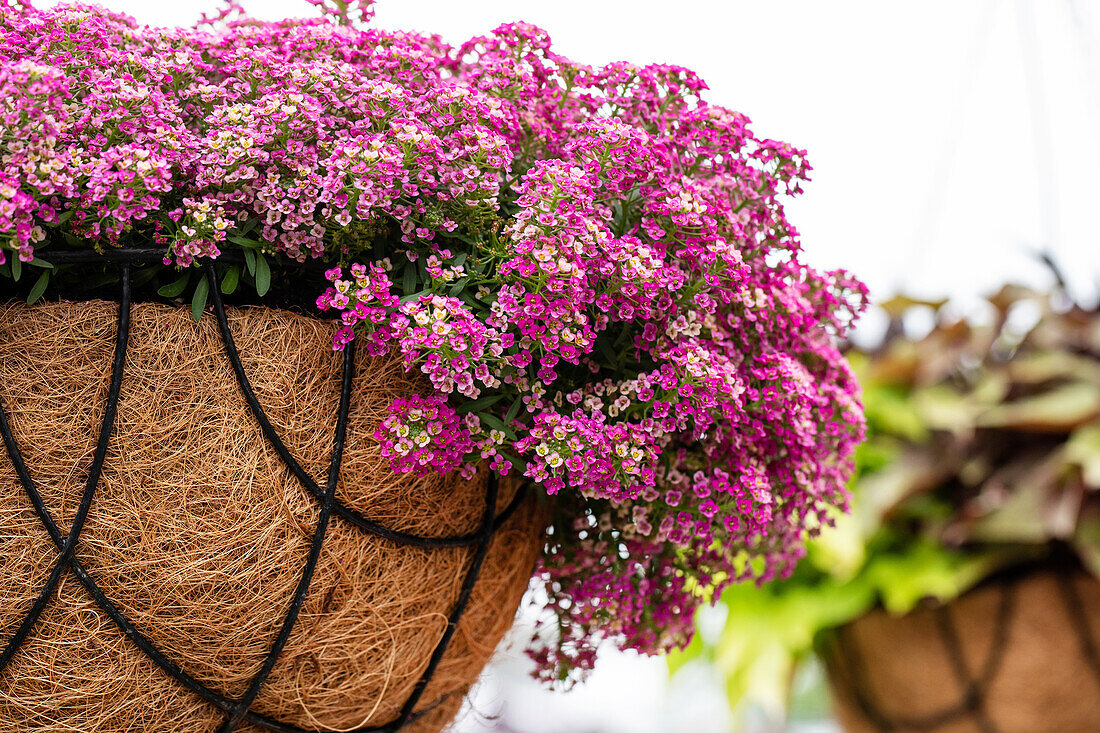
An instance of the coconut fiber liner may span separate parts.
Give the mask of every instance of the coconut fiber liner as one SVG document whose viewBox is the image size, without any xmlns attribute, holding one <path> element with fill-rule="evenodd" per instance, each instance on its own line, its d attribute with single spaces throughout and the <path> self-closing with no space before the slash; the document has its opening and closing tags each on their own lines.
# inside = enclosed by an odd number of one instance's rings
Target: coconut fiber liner
<svg viewBox="0 0 1100 733">
<path fill-rule="evenodd" d="M 312 493 L 281 459 L 244 398 L 215 317 L 207 313 L 197 325 L 185 309 L 150 303 L 132 304 L 115 421 L 71 564 L 62 563 L 54 593 L 0 673 L 0 731 L 162 731 L 267 730 L 257 715 L 291 730 L 347 731 L 407 722 L 402 731 L 438 730 L 450 720 L 513 619 L 540 549 L 543 513 L 511 483 L 488 487 L 487 471 L 467 482 L 456 475 L 420 477 L 392 472 L 371 435 L 393 399 L 417 390 L 395 357 L 359 357 L 346 389 L 350 404 L 334 502 L 324 509 L 345 360 L 330 347 L 334 323 L 265 308 L 222 309 L 248 380 L 273 429 L 305 472 L 316 480 Z M 0 400 L 15 444 L 60 534 L 50 538 L 7 451 L 0 450 L 0 650 L 16 635 L 51 577 L 88 485 L 111 385 L 121 311 L 118 302 L 0 305 Z M 221 709 L 173 678 L 110 618 L 75 573 L 78 565 L 150 645 L 194 680 L 223 698 Z M 425 689 L 419 689 L 480 554 L 485 557 L 461 619 Z M 323 513 L 331 514 L 295 624 L 285 625 Z M 419 546 L 357 526 L 355 516 L 379 529 L 431 538 L 459 538 L 445 546 Z M 284 627 L 291 631 L 258 691 L 252 689 Z"/>
<path fill-rule="evenodd" d="M 948 604 L 922 608 L 896 618 L 880 608 L 842 628 L 826 650 L 825 657 L 840 722 L 848 733 L 1082 733 L 1100 729 L 1100 581 L 1079 570 L 1061 568 L 1028 572 L 980 586 Z"/>
</svg>

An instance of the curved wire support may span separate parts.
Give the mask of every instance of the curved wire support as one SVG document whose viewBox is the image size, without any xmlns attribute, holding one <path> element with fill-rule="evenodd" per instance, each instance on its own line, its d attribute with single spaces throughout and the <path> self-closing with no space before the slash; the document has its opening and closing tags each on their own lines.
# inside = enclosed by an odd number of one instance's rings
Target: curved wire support
<svg viewBox="0 0 1100 733">
<path fill-rule="evenodd" d="M 212 302 L 225 349 L 241 390 L 266 439 L 295 477 L 316 497 L 321 498 L 324 493 L 321 488 L 292 454 L 278 435 L 258 400 L 245 371 L 229 326 L 225 309 L 216 280 L 213 263 L 207 261 L 206 270 Z M 459 547 L 478 543 L 482 537 L 480 532 L 454 537 L 426 537 L 391 529 L 365 517 L 354 509 L 338 503 L 335 508 L 337 514 L 362 530 L 397 543 L 427 548 Z"/>
<path fill-rule="evenodd" d="M 83 252 L 53 252 L 53 262 L 113 262 L 121 267 L 121 291 L 116 347 L 107 402 L 92 465 L 70 533 L 63 535 L 32 480 L 0 403 L 0 432 L 9 457 L 39 519 L 59 551 L 46 583 L 26 616 L 0 654 L 0 673 L 17 652 L 53 595 L 65 570 L 71 570 L 99 607 L 140 651 L 189 691 L 227 715 L 218 732 L 230 733 L 243 721 L 280 733 L 316 733 L 306 729 L 271 719 L 250 709 L 289 639 L 309 588 L 331 517 L 335 512 L 361 530 L 401 544 L 425 548 L 475 547 L 459 593 L 442 634 L 427 665 L 395 720 L 379 726 L 361 727 L 347 733 L 393 733 L 426 714 L 451 697 L 449 692 L 419 711 L 415 709 L 446 652 L 470 600 L 494 533 L 521 504 L 528 486 L 522 484 L 501 514 L 496 513 L 499 477 L 491 471 L 487 482 L 486 501 L 478 531 L 458 537 L 422 537 L 386 528 L 337 503 L 335 495 L 346 432 L 354 374 L 354 348 L 345 349 L 340 400 L 330 466 L 324 491 L 293 457 L 268 420 L 249 383 L 233 341 L 211 263 L 206 266 L 219 328 L 240 386 L 263 433 L 301 484 L 321 501 L 318 521 L 302 573 L 279 632 L 245 694 L 235 701 L 208 688 L 160 651 L 109 599 L 74 554 L 101 476 L 117 410 L 129 336 L 131 289 L 130 264 L 160 260 L 161 250 L 119 250 L 105 255 Z"/>
<path fill-rule="evenodd" d="M 45 585 L 24 619 L 0 654 L 0 672 L 4 669 L 21 645 L 53 595 L 65 569 L 70 566 L 100 478 L 117 411 L 129 334 L 131 288 L 129 265 L 122 265 L 121 290 L 115 349 L 109 389 L 96 447 L 82 497 L 67 537 L 62 542 L 59 530 L 51 534 L 59 549 L 59 554 Z M 44 515 L 45 507 L 33 486 L 25 464 L 20 456 L 3 410 L 0 405 L 0 433 L 20 479 L 40 516 Z"/>
<path fill-rule="evenodd" d="M 279 633 L 258 673 L 226 722 L 220 729 L 220 733 L 230 733 L 241 721 L 255 700 L 289 638 L 302 606 L 320 555 L 322 545 L 335 501 L 335 493 L 343 453 L 354 372 L 354 342 L 345 351 L 340 402 L 327 483 L 309 553 L 301 577 Z"/>
<path fill-rule="evenodd" d="M 887 714 L 872 698 L 868 681 L 869 673 L 858 645 L 845 628 L 838 629 L 835 648 L 846 688 L 859 711 L 874 728 L 882 733 L 891 733 L 903 731 L 928 731 L 968 717 L 982 733 L 996 733 L 997 729 L 985 710 L 985 699 L 1003 660 L 1017 591 L 1012 583 L 1002 584 L 994 630 L 994 635 L 989 655 L 984 662 L 978 679 L 973 679 L 967 669 L 959 637 L 945 606 L 936 610 L 935 622 L 939 638 L 946 650 L 953 673 L 964 689 L 959 702 L 927 714 L 910 716 Z"/>
<path fill-rule="evenodd" d="M 1059 572 L 1057 576 L 1059 590 L 1066 611 L 1076 632 L 1081 653 L 1092 673 L 1094 680 L 1100 685 L 1100 652 L 1090 624 L 1088 615 L 1081 597 L 1074 583 L 1074 578 L 1070 572 Z"/>
</svg>

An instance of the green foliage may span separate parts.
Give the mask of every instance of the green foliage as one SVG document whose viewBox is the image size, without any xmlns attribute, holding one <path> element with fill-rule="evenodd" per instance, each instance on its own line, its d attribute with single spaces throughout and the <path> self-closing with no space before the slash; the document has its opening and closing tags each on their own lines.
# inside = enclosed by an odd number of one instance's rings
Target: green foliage
<svg viewBox="0 0 1100 733">
<path fill-rule="evenodd" d="M 720 637 L 707 643 L 700 637 L 670 661 L 674 669 L 694 661 L 711 665 L 723 678 L 735 713 L 755 705 L 779 717 L 788 707 L 792 679 L 824 636 L 877 606 L 900 616 L 924 601 L 948 602 L 1004 566 L 1044 556 L 1054 541 L 1070 542 L 1085 565 L 1100 577 L 1100 313 L 1053 307 L 1052 298 L 1008 287 L 989 300 L 999 317 L 989 328 L 947 318 L 940 312 L 935 329 L 921 340 L 894 339 L 871 353 L 851 355 L 863 386 L 869 437 L 857 452 L 850 514 L 837 516 L 808 546 L 808 555 L 789 579 L 761 587 L 734 585 L 720 597 L 729 615 Z M 1013 331 L 1011 314 L 1020 307 L 1039 311 L 1039 321 L 1024 334 Z M 883 306 L 896 323 L 913 306 L 941 308 L 943 304 L 896 299 Z"/>
</svg>

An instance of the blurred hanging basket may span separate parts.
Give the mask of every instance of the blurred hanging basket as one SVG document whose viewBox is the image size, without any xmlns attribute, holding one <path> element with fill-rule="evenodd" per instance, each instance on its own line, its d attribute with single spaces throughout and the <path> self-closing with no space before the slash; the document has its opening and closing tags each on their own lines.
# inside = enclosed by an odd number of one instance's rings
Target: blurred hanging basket
<svg viewBox="0 0 1100 733">
<path fill-rule="evenodd" d="M 1037 731 L 1095 731 L 1100 713 L 1100 584 L 1095 577 L 1065 563 L 1058 567 L 1011 573 L 991 580 L 947 604 L 928 605 L 898 618 L 879 608 L 837 630 L 824 654 L 839 720 L 847 733 L 979 731 L 983 733 L 1033 733 Z"/>
<path fill-rule="evenodd" d="M 450 720 L 512 620 L 541 547 L 542 514 L 518 487 L 481 472 L 473 479 L 393 473 L 372 435 L 391 402 L 415 389 L 397 360 L 332 352 L 333 323 L 266 308 L 225 309 L 213 288 L 214 315 L 195 323 L 186 309 L 129 301 L 129 266 L 123 263 L 121 302 L 0 306 L 0 401 L 5 449 L 0 459 L 0 729 L 15 731 L 311 731 L 438 730 Z"/>
</svg>

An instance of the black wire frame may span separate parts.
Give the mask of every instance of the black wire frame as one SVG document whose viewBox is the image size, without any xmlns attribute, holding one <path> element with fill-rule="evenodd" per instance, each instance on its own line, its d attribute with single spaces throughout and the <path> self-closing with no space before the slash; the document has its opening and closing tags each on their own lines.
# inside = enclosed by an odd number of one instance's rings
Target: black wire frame
<svg viewBox="0 0 1100 733">
<path fill-rule="evenodd" d="M 869 685 L 870 671 L 857 642 L 848 627 L 840 628 L 826 651 L 833 662 L 830 667 L 861 715 L 877 732 L 892 733 L 930 731 L 968 719 L 982 733 L 1000 733 L 1000 729 L 987 710 L 988 696 L 1004 658 L 1016 605 L 1017 585 L 1026 572 L 996 580 L 999 595 L 990 650 L 977 675 L 971 675 L 964 657 L 961 640 L 947 604 L 936 605 L 932 610 L 938 638 L 947 655 L 952 674 L 962 688 L 958 701 L 941 709 L 918 715 L 900 715 L 887 713 L 873 696 Z M 1056 566 L 1053 573 L 1064 608 L 1077 637 L 1081 653 L 1096 683 L 1100 687 L 1100 649 L 1094 636 L 1082 601 L 1074 583 L 1072 570 Z"/>
<path fill-rule="evenodd" d="M 293 475 L 320 503 L 318 519 L 298 584 L 278 632 L 260 668 L 242 697 L 233 700 L 207 687 L 162 653 L 107 597 L 76 555 L 80 534 L 91 509 L 112 434 L 120 396 L 129 337 L 132 265 L 161 260 L 162 249 L 130 249 L 101 254 L 93 252 L 52 252 L 52 262 L 108 262 L 118 267 L 121 285 L 114 357 L 106 404 L 88 477 L 68 535 L 62 534 L 29 473 L 0 401 L 0 435 L 19 479 L 39 519 L 59 551 L 45 583 L 24 618 L 0 652 L 0 675 L 16 654 L 52 598 L 66 569 L 72 572 L 101 609 L 134 644 L 163 671 L 194 694 L 226 715 L 218 733 L 229 733 L 244 721 L 278 733 L 316 733 L 251 711 L 251 707 L 289 639 L 307 592 L 333 514 L 361 530 L 399 545 L 427 548 L 474 547 L 458 596 L 427 665 L 395 719 L 382 725 L 361 727 L 347 733 L 392 733 L 442 704 L 448 693 L 417 712 L 416 708 L 445 653 L 471 597 L 495 531 L 516 511 L 526 495 L 527 484 L 522 484 L 504 510 L 497 514 L 499 479 L 493 471 L 488 476 L 485 503 L 478 531 L 455 537 L 426 537 L 393 530 L 373 521 L 339 502 L 335 495 L 344 446 L 354 374 L 354 341 L 344 351 L 340 397 L 328 475 L 324 489 L 297 461 L 275 431 L 253 391 L 234 342 L 218 286 L 213 262 L 204 263 L 212 304 L 225 350 L 242 392 L 264 436 Z"/>
</svg>

